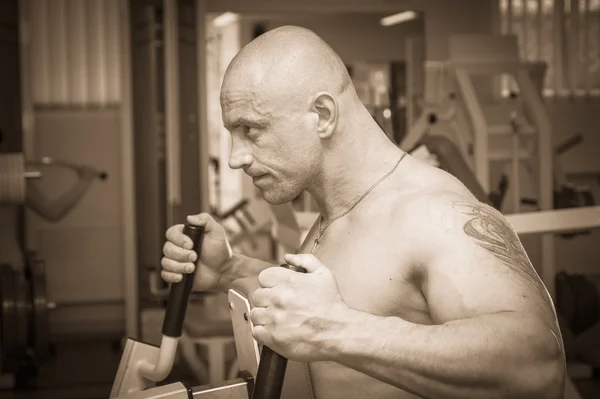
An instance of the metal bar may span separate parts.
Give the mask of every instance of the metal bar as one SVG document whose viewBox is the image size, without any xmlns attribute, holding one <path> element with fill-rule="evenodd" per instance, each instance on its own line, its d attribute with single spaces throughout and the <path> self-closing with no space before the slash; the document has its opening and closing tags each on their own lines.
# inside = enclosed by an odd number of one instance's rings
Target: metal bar
<svg viewBox="0 0 600 399">
<path fill-rule="evenodd" d="M 54 308 L 61 309 L 78 307 L 95 306 L 120 305 L 124 304 L 124 299 L 120 298 L 112 298 L 110 299 L 89 300 L 75 301 L 52 301 L 52 307 Z"/>
<path fill-rule="evenodd" d="M 210 204 L 209 195 L 210 191 L 209 166 L 209 151 L 208 138 L 209 134 L 208 123 L 208 102 L 207 100 L 208 92 L 206 80 L 207 71 L 206 36 L 206 28 L 207 0 L 196 0 L 195 4 L 196 16 L 196 66 L 198 73 L 197 85 L 198 123 L 199 167 L 200 201 L 199 208 L 201 212 L 210 212 Z"/>
<path fill-rule="evenodd" d="M 576 208 L 523 213 L 506 215 L 507 219 L 515 230 L 519 235 L 538 234 L 555 234 L 563 232 L 567 232 L 600 228 L 600 206 L 593 206 Z"/>
<path fill-rule="evenodd" d="M 521 182 L 519 170 L 520 170 L 520 141 L 518 126 L 515 126 L 512 136 L 512 160 L 511 164 L 512 168 L 512 175 L 513 197 L 513 212 L 520 212 L 521 196 Z"/>
<path fill-rule="evenodd" d="M 486 193 L 490 191 L 489 172 L 489 150 L 487 126 L 481 105 L 478 100 L 473 84 L 467 72 L 462 68 L 455 68 L 455 75 L 457 84 L 466 104 L 473 122 L 473 127 L 475 139 L 474 152 L 475 174 L 483 189 Z"/>
<path fill-rule="evenodd" d="M 154 387 L 153 388 L 124 395 L 117 397 L 117 399 L 188 399 L 190 396 L 188 387 L 181 382 L 171 383 L 171 384 Z"/>
<path fill-rule="evenodd" d="M 134 339 L 138 337 L 139 331 L 138 284 L 136 241 L 135 182 L 134 170 L 133 117 L 132 83 L 131 70 L 132 63 L 131 58 L 131 30 L 129 0 L 119 0 L 121 68 L 121 93 L 120 118 L 121 156 L 122 223 L 123 279 L 125 310 L 125 328 L 126 336 Z"/>
<path fill-rule="evenodd" d="M 35 133 L 34 92 L 37 81 L 34 74 L 33 55 L 34 46 L 33 39 L 33 31 L 40 28 L 35 28 L 33 23 L 34 15 L 32 0 L 23 0 L 18 2 L 19 10 L 19 33 L 20 78 L 21 96 L 21 119 L 23 147 L 23 151 L 25 159 L 35 157 L 35 150 L 36 146 Z M 31 250 L 35 250 L 38 246 L 37 241 L 36 226 L 39 222 L 37 217 L 33 216 L 32 211 L 26 211 L 24 221 L 26 227 L 24 237 L 27 247 Z"/>
<path fill-rule="evenodd" d="M 209 399 L 249 399 L 248 388 L 248 384 L 242 377 L 234 380 L 226 381 L 222 383 L 213 385 L 206 385 L 192 388 L 192 398 Z"/>
<path fill-rule="evenodd" d="M 537 147 L 538 194 L 538 202 L 540 211 L 547 211 L 553 209 L 553 162 L 554 150 L 552 144 L 552 128 L 550 120 L 541 98 L 536 89 L 528 73 L 523 69 L 519 69 L 516 76 L 528 113 L 537 129 L 537 135 L 538 143 Z M 541 238 L 541 254 L 543 267 L 542 278 L 552 296 L 554 292 L 555 257 L 554 248 L 554 236 L 550 234 L 544 234 Z"/>
<path fill-rule="evenodd" d="M 177 209 L 181 203 L 181 166 L 180 151 L 179 100 L 180 96 L 179 89 L 179 53 L 178 49 L 179 43 L 178 16 L 179 0 L 164 0 L 163 4 L 164 16 L 164 69 L 165 121 L 167 192 L 167 227 L 177 223 Z"/>
</svg>

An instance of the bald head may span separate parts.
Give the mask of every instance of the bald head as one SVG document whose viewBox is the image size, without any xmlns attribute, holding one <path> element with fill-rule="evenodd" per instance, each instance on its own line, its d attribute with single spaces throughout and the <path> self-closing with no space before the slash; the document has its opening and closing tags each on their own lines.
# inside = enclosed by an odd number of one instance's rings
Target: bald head
<svg viewBox="0 0 600 399">
<path fill-rule="evenodd" d="M 338 159 L 346 165 L 347 161 L 365 148 L 359 137 L 369 137 L 369 124 L 361 121 L 372 119 L 356 94 L 347 70 L 341 59 L 322 39 L 307 29 L 291 26 L 285 26 L 270 31 L 260 36 L 243 48 L 232 60 L 226 71 L 221 91 L 221 106 L 224 125 L 231 134 L 232 144 L 229 166 L 234 169 L 243 169 L 260 189 L 265 199 L 271 203 L 284 203 L 293 199 L 302 191 L 321 178 L 325 165 Z"/>
<path fill-rule="evenodd" d="M 258 37 L 242 49 L 234 58 L 228 66 L 223 83 L 222 91 L 237 90 L 243 87 L 268 98 L 286 102 L 303 100 L 319 92 L 327 92 L 335 96 L 342 94 L 352 86 L 351 81 L 344 63 L 331 47 L 312 31 L 297 26 L 284 26 L 269 31 Z"/>
</svg>

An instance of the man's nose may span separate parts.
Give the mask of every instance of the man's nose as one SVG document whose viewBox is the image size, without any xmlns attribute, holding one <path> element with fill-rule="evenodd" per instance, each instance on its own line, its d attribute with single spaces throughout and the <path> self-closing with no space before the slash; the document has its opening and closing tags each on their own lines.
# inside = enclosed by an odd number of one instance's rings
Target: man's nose
<svg viewBox="0 0 600 399">
<path fill-rule="evenodd" d="M 250 166 L 253 162 L 253 157 L 246 146 L 245 146 L 237 140 L 232 140 L 232 146 L 229 160 L 229 164 L 230 168 L 235 169 L 245 168 L 243 167 Z"/>
</svg>

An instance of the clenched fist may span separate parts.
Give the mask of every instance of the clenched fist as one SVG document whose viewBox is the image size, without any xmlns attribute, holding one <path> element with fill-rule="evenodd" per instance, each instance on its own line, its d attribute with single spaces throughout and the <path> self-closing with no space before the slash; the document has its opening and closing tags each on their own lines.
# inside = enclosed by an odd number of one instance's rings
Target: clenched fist
<svg viewBox="0 0 600 399">
<path fill-rule="evenodd" d="M 193 244 L 190 238 L 183 234 L 183 224 L 174 225 L 167 230 L 166 235 L 167 240 L 163 248 L 164 256 L 161 261 L 162 270 L 161 275 L 166 282 L 175 283 L 181 281 L 183 273 L 192 273 L 195 267 L 199 267 L 194 280 L 194 291 L 209 291 L 218 289 L 221 277 L 226 270 L 228 262 L 232 255 L 232 250 L 222 226 L 206 213 L 188 216 L 187 222 L 196 226 L 204 226 L 205 230 L 201 254 L 196 254 L 193 250 Z"/>
</svg>

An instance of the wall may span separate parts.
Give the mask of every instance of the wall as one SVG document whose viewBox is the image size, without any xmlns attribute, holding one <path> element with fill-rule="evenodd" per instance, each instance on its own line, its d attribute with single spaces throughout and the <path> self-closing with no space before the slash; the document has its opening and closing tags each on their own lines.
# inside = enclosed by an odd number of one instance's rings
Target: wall
<svg viewBox="0 0 600 399">
<path fill-rule="evenodd" d="M 31 221 L 35 231 L 35 243 L 40 254 L 44 258 L 47 272 L 47 293 L 49 298 L 58 304 L 58 308 L 51 313 L 51 332 L 54 338 L 86 334 L 113 334 L 122 332 L 124 323 L 122 270 L 123 264 L 121 186 L 121 168 L 119 152 L 113 149 L 120 147 L 119 126 L 120 118 L 118 109 L 90 110 L 57 110 L 36 112 L 36 157 L 45 156 L 78 164 L 88 165 L 108 173 L 108 180 L 94 182 L 84 197 L 65 218 L 56 223 L 50 223 L 32 214 Z M 42 191 L 52 198 L 56 198 L 68 189 L 75 181 L 75 174 L 65 169 L 43 168 L 44 177 L 37 183 Z"/>
<path fill-rule="evenodd" d="M 324 39 L 340 56 L 344 61 L 349 63 L 359 61 L 382 61 L 405 60 L 405 41 L 406 37 L 423 35 L 423 18 L 390 27 L 382 27 L 379 22 L 382 17 L 389 14 L 375 13 L 339 13 L 337 14 L 297 14 L 243 15 L 243 21 L 247 24 L 245 29 L 251 29 L 251 25 L 255 23 L 263 23 L 264 27 L 268 30 L 285 25 L 298 25 L 312 30 Z M 250 38 L 250 31 L 245 34 Z"/>
<path fill-rule="evenodd" d="M 496 2 L 488 0 L 460 0 L 458 1 L 442 1 L 432 4 L 428 4 L 425 8 L 425 16 L 426 58 L 429 60 L 438 61 L 447 60 L 449 55 L 448 48 L 448 37 L 454 33 L 489 33 L 493 31 L 492 17 L 494 13 L 493 5 Z"/>
<path fill-rule="evenodd" d="M 123 208 L 122 178 L 125 173 L 121 165 L 121 121 L 119 104 L 122 96 L 120 0 L 23 0 L 22 5 L 22 47 L 26 56 L 23 68 L 27 91 L 25 152 L 28 159 L 35 160 L 45 156 L 108 171 L 109 180 L 95 182 L 85 196 L 65 218 L 55 223 L 49 223 L 32 213 L 27 216 L 28 247 L 39 252 L 46 262 L 48 296 L 59 305 L 50 315 L 51 331 L 54 337 L 94 334 L 122 334 L 124 326 L 124 288 L 122 283 L 124 263 Z M 66 169 L 43 168 L 44 177 L 39 181 L 40 188 L 50 197 L 58 197 L 75 181 L 74 175 Z"/>
<path fill-rule="evenodd" d="M 29 32 L 31 44 L 32 58 L 31 72 L 33 101 L 36 105 L 67 106 L 101 105 L 120 102 L 120 88 L 121 82 L 119 36 L 119 0 L 28 0 L 31 8 L 28 26 L 24 29 Z"/>
</svg>

